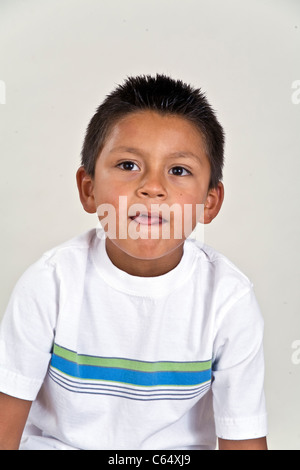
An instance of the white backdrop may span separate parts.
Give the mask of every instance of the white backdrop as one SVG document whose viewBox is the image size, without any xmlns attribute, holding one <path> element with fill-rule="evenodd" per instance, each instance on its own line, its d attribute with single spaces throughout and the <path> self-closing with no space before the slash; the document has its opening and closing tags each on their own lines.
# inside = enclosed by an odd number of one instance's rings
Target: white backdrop
<svg viewBox="0 0 300 470">
<path fill-rule="evenodd" d="M 269 416 L 269 449 L 300 449 L 300 330 L 299 307 L 300 223 L 298 205 L 300 201 L 300 0 L 0 0 L 0 72 L 1 244 L 1 317 L 5 309 L 11 290 L 21 273 L 46 250 L 96 225 L 96 217 L 83 212 L 77 195 L 75 173 L 80 161 L 80 151 L 86 127 L 96 107 L 108 92 L 128 75 L 160 72 L 182 79 L 205 91 L 227 133 L 224 206 L 216 220 L 205 229 L 205 241 L 230 258 L 254 283 L 265 321 L 266 391 Z"/>
</svg>

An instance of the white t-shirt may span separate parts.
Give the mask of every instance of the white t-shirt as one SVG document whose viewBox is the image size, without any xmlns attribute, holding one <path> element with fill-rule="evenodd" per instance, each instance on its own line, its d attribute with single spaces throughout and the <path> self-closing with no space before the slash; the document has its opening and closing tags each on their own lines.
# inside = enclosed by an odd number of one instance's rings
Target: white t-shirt
<svg viewBox="0 0 300 470">
<path fill-rule="evenodd" d="M 21 445 L 23 449 L 215 449 L 216 437 L 235 440 L 257 438 L 267 435 L 263 386 L 264 368 L 262 343 L 263 335 L 263 321 L 249 280 L 223 256 L 193 240 L 185 241 L 183 257 L 175 269 L 161 276 L 148 278 L 132 276 L 115 267 L 106 254 L 105 241 L 97 236 L 96 229 L 49 251 L 25 272 L 15 287 L 1 326 L 0 341 L 0 392 L 33 402 Z"/>
</svg>

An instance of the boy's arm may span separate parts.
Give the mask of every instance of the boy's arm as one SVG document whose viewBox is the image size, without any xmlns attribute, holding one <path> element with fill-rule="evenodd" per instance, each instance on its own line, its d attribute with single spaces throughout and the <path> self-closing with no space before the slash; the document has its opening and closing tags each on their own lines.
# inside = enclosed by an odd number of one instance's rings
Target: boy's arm
<svg viewBox="0 0 300 470">
<path fill-rule="evenodd" d="M 227 440 L 219 438 L 218 440 L 219 446 L 219 450 L 268 450 L 267 446 L 267 442 L 265 437 L 262 437 L 262 438 L 246 440 Z"/>
<path fill-rule="evenodd" d="M 18 450 L 24 427 L 29 413 L 32 401 L 29 401 L 20 399 L 1 393 L 0 394 L 0 450 Z"/>
</svg>

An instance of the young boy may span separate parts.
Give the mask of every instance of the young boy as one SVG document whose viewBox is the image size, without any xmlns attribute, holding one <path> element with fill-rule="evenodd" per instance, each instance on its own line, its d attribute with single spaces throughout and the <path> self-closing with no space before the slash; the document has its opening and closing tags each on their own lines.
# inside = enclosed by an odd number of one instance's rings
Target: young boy
<svg viewBox="0 0 300 470">
<path fill-rule="evenodd" d="M 266 416 L 263 388 L 263 321 L 249 280 L 223 256 L 189 236 L 198 223 L 208 224 L 217 216 L 223 201 L 222 175 L 224 135 L 216 116 L 203 94 L 190 86 L 162 75 L 129 78 L 104 100 L 89 124 L 82 151 L 82 165 L 76 174 L 81 203 L 88 213 L 97 213 L 102 226 L 49 251 L 21 277 L 12 295 L 2 324 L 0 350 L 0 447 L 28 449 L 214 449 L 218 436 L 220 449 L 266 449 Z"/>
</svg>

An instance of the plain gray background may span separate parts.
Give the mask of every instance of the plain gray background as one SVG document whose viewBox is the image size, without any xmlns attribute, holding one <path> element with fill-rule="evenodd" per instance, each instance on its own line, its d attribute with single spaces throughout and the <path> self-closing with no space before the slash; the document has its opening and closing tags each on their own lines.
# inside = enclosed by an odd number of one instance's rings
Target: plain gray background
<svg viewBox="0 0 300 470">
<path fill-rule="evenodd" d="M 299 292 L 300 187 L 299 183 L 300 165 L 300 1 L 294 0 L 0 0 L 0 78 L 1 232 L 1 317 L 5 309 L 11 290 L 21 273 L 46 250 L 98 224 L 95 216 L 84 213 L 79 201 L 74 175 L 79 165 L 81 146 L 88 121 L 105 95 L 128 75 L 163 72 L 202 88 L 215 109 L 226 131 L 225 201 L 222 211 L 211 225 L 205 227 L 205 241 L 226 255 L 253 281 L 265 322 L 266 390 L 269 418 L 269 449 L 300 449 L 299 406 L 300 378 L 300 355 L 294 347 L 300 347 Z"/>
</svg>

